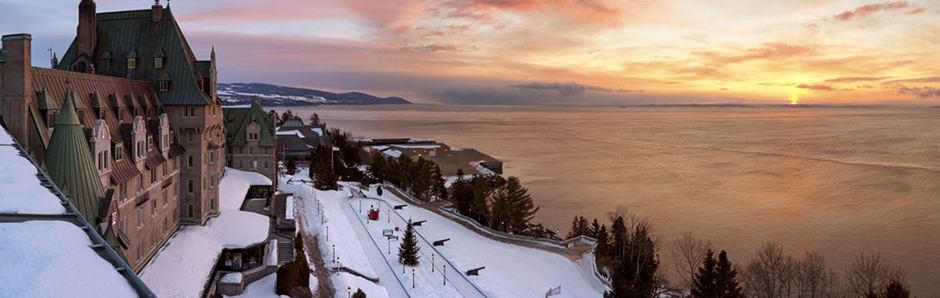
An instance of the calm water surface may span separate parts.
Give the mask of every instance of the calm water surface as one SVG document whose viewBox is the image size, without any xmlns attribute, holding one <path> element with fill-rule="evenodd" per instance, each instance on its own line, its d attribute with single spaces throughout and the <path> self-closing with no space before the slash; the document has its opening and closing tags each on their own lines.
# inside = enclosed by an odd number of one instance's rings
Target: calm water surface
<svg viewBox="0 0 940 298">
<path fill-rule="evenodd" d="M 916 294 L 923 297 L 940 291 L 940 109 L 862 108 L 661 108 L 479 107 L 414 105 L 390 106 L 293 108 L 305 118 L 315 110 L 327 124 L 371 138 L 404 137 L 432 138 L 455 147 L 475 148 L 504 161 L 504 175 L 518 176 L 541 207 L 536 220 L 565 234 L 574 215 L 605 218 L 605 213 L 622 205 L 651 220 L 661 241 L 662 269 L 673 270 L 667 246 L 685 230 L 712 241 L 718 249 L 726 249 L 733 262 L 743 265 L 765 241 L 777 241 L 797 257 L 807 250 L 820 251 L 839 273 L 861 252 L 878 252 L 905 270 Z"/>
</svg>

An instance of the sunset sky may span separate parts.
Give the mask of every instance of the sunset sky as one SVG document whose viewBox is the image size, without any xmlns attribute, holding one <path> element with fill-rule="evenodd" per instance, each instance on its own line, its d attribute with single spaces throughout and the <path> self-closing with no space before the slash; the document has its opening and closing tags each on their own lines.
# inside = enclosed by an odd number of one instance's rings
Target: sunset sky
<svg viewBox="0 0 940 298">
<path fill-rule="evenodd" d="M 362 91 L 381 96 L 400 96 L 419 103 L 496 104 L 568 104 L 789 103 L 795 98 L 806 104 L 865 104 L 940 105 L 940 1 L 800 0 L 787 1 L 741 0 L 682 1 L 676 0 L 565 0 L 543 1 L 519 0 L 385 0 L 322 1 L 302 0 L 208 0 L 196 1 L 176 0 L 170 6 L 199 59 L 207 59 L 212 45 L 217 49 L 221 82 L 257 82 L 316 88 L 335 92 Z M 48 67 L 49 47 L 61 55 L 75 36 L 78 0 L 26 1 L 0 0 L 0 34 L 31 33 L 34 39 L 34 65 Z M 97 0 L 98 12 L 149 8 L 153 1 Z"/>
</svg>

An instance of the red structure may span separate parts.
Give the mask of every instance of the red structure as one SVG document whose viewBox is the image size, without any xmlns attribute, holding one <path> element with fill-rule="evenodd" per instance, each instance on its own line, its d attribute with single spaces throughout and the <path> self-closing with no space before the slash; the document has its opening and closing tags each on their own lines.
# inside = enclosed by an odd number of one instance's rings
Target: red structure
<svg viewBox="0 0 940 298">
<path fill-rule="evenodd" d="M 372 220 L 378 220 L 379 216 L 379 210 L 377 209 L 371 209 L 369 212 L 369 219 Z"/>
</svg>

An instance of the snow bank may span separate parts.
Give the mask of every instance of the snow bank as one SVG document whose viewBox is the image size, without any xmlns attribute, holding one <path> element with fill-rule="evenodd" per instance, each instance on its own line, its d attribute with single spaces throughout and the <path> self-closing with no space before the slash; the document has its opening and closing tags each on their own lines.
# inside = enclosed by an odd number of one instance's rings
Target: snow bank
<svg viewBox="0 0 940 298">
<path fill-rule="evenodd" d="M 192 297 L 199 296 L 223 248 L 241 248 L 268 240 L 269 218 L 256 213 L 241 211 L 240 208 L 250 185 L 258 181 L 270 180 L 260 174 L 226 168 L 226 173 L 220 183 L 220 215 L 208 221 L 205 226 L 183 226 L 154 257 L 151 261 L 139 274 L 141 278 L 156 295 L 163 297 Z"/>
<path fill-rule="evenodd" d="M 113 267 L 90 248 L 91 241 L 81 229 L 71 223 L 60 221 L 29 221 L 20 223 L 0 223 L 0 281 L 0 288 L 4 297 L 137 297 L 136 293 L 130 285 Z"/>
<path fill-rule="evenodd" d="M 241 283 L 243 278 L 243 274 L 239 272 L 231 272 L 233 273 L 228 273 L 222 276 L 220 280 L 220 282 L 225 283 Z"/>
<path fill-rule="evenodd" d="M 0 213 L 49 214 L 63 214 L 65 210 L 60 199 L 48 189 L 42 186 L 37 176 L 38 172 L 35 166 L 25 158 L 19 158 L 19 151 L 12 146 L 0 146 L 0 156 L 4 157 L 0 165 Z M 10 137 L 4 130 L 0 129 L 0 138 Z M 7 142 L 2 139 L 0 142 Z"/>
</svg>

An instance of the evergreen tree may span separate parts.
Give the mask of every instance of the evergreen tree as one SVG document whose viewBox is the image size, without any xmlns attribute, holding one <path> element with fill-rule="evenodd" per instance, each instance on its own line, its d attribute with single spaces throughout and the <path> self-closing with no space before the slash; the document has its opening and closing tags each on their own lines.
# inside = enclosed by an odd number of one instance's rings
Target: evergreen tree
<svg viewBox="0 0 940 298">
<path fill-rule="evenodd" d="M 566 238 L 568 239 L 582 235 L 590 236 L 589 231 L 588 223 L 585 217 L 581 216 L 575 216 L 572 223 L 572 227 L 568 234 Z"/>
<path fill-rule="evenodd" d="M 310 125 L 319 125 L 320 123 L 320 118 L 318 114 L 317 113 L 313 113 L 310 117 L 309 121 Z"/>
<path fill-rule="evenodd" d="M 601 225 L 598 231 L 596 239 L 595 257 L 595 261 L 599 263 L 601 259 L 606 259 L 609 254 L 610 247 L 609 240 L 609 235 L 607 231 L 606 225 Z"/>
<path fill-rule="evenodd" d="M 613 221 L 611 229 L 611 234 L 612 240 L 611 244 L 610 257 L 611 259 L 620 260 L 623 258 L 623 253 L 626 246 L 627 234 L 627 230 L 622 216 L 617 216 Z"/>
<path fill-rule="evenodd" d="M 599 231 L 600 227 L 598 220 L 594 218 L 589 231 L 586 234 L 586 235 L 596 239 Z"/>
<path fill-rule="evenodd" d="M 448 190 L 449 192 L 449 199 L 454 205 L 455 211 L 463 215 L 469 215 L 470 209 L 473 199 L 473 192 L 469 180 L 459 175 L 458 179 L 453 182 Z"/>
<path fill-rule="evenodd" d="M 487 225 L 484 221 L 489 219 L 490 206 L 489 205 L 490 190 L 486 184 L 486 179 L 481 176 L 475 176 L 471 181 L 472 184 L 473 200 L 471 204 L 471 215 L 476 216 L 477 220 L 480 224 Z"/>
<path fill-rule="evenodd" d="M 722 250 L 719 255 L 718 260 L 715 260 L 713 251 L 709 249 L 706 253 L 706 257 L 695 278 L 691 292 L 692 298 L 744 298 L 743 291 L 736 281 L 737 272 L 732 267 L 730 262 L 727 258 L 726 252 Z"/>
<path fill-rule="evenodd" d="M 296 172 L 297 166 L 295 160 L 292 159 L 288 161 L 286 167 L 286 173 L 290 175 L 294 175 Z"/>
<path fill-rule="evenodd" d="M 420 247 L 418 245 L 417 238 L 411 221 L 409 220 L 399 248 L 398 258 L 399 256 L 399 262 L 405 265 L 411 266 L 415 266 L 419 264 L 418 252 L 420 251 Z"/>
<path fill-rule="evenodd" d="M 433 189 L 432 193 L 440 200 L 447 200 L 448 192 L 445 183 L 446 182 L 441 172 L 440 167 L 436 163 L 432 163 L 434 171 L 432 176 L 433 182 L 432 189 Z"/>
<path fill-rule="evenodd" d="M 379 151 L 373 151 L 372 156 L 372 163 L 369 169 L 369 172 L 372 176 L 374 178 L 381 182 L 384 182 L 386 178 L 387 169 L 385 155 Z"/>
<path fill-rule="evenodd" d="M 533 201 L 526 188 L 522 186 L 520 180 L 516 177 L 510 176 L 505 183 L 497 192 L 496 197 L 502 197 L 506 203 L 506 222 L 510 227 L 511 230 L 523 229 L 534 217 L 535 213 L 541 208 L 536 206 Z"/>
</svg>

